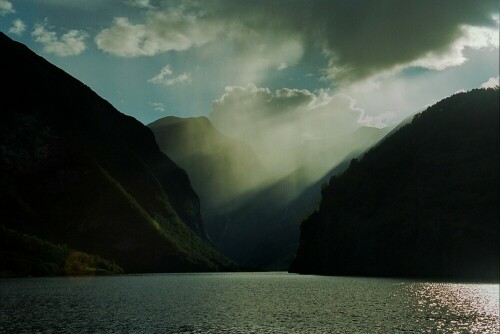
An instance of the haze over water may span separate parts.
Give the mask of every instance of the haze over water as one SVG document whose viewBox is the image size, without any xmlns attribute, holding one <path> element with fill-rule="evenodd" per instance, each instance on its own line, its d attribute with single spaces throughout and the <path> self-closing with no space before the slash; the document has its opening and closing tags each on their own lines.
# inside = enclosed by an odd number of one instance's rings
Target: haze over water
<svg viewBox="0 0 500 334">
<path fill-rule="evenodd" d="M 232 273 L 228 274 L 160 274 L 99 277 L 0 279 L 0 333 L 98 332 L 105 333 L 330 333 L 499 333 L 499 284 L 425 282 L 413 280 L 309 276 L 280 273 Z"/>
</svg>

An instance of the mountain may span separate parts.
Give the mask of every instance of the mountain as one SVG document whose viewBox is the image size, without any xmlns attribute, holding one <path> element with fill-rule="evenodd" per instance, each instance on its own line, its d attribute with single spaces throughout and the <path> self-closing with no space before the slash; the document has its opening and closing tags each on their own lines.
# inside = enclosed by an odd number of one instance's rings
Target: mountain
<svg viewBox="0 0 500 334">
<path fill-rule="evenodd" d="M 203 216 L 209 236 L 219 250 L 238 263 L 244 266 L 283 270 L 287 269 L 298 246 L 299 226 L 304 216 L 313 211 L 319 202 L 321 185 L 342 168 L 331 168 L 342 161 L 325 158 L 329 156 L 356 156 L 384 136 L 388 130 L 363 127 L 339 141 L 330 145 L 332 152 L 318 152 L 313 148 L 304 151 L 310 152 L 311 156 L 301 168 L 277 179 L 263 166 L 255 152 L 243 142 L 220 133 L 206 117 L 180 118 L 170 116 L 158 120 L 148 125 L 152 130 L 161 150 L 187 171 L 200 198 Z M 324 158 L 321 164 L 315 163 L 309 165 L 308 161 L 317 161 L 318 155 Z M 321 176 L 313 179 L 307 176 L 315 173 Z"/>
<path fill-rule="evenodd" d="M 171 158 L 188 173 L 196 193 L 200 196 L 202 205 L 202 213 L 209 216 L 215 211 L 227 210 L 228 206 L 235 205 L 234 200 L 241 197 L 261 185 L 264 181 L 261 175 L 265 174 L 257 156 L 250 147 L 240 141 L 221 134 L 211 123 L 207 117 L 182 118 L 169 116 L 160 119 L 148 125 L 153 132 L 160 149 Z"/>
<path fill-rule="evenodd" d="M 233 267 L 232 263 L 214 249 L 206 236 L 201 217 L 198 197 L 191 187 L 187 174 L 159 150 L 151 131 L 135 119 L 121 113 L 85 85 L 32 52 L 26 47 L 0 33 L 0 44 L 5 68 L 2 75 L 3 89 L 0 130 L 0 221 L 2 234 L 16 235 L 15 240 L 26 238 L 25 242 L 14 242 L 22 248 L 30 243 L 31 238 L 54 245 L 64 245 L 70 249 L 95 255 L 114 262 L 126 272 L 158 272 L 226 270 Z M 20 262 L 26 249 L 1 249 L 0 263 L 15 263 L 17 254 Z"/>
<path fill-rule="evenodd" d="M 262 268 L 270 270 L 286 270 L 293 258 L 297 249 L 299 240 L 299 227 L 303 217 L 311 213 L 317 206 L 321 198 L 320 193 L 321 186 L 332 176 L 346 168 L 344 162 L 327 173 L 321 180 L 309 185 L 303 181 L 301 170 L 297 171 L 266 187 L 255 192 L 234 210 L 224 214 L 207 217 L 207 222 L 212 226 L 214 242 L 223 253 L 245 266 Z"/>
<path fill-rule="evenodd" d="M 358 160 L 354 159 L 344 173 L 333 178 L 323 190 L 320 208 L 302 223 L 299 247 L 289 272 L 309 274 L 383 276 L 417 276 L 442 278 L 499 280 L 499 255 L 500 238 L 498 202 L 499 168 L 499 88 L 495 89 L 478 89 L 454 95 L 441 101 L 414 117 L 411 123 L 403 126 Z"/>
<path fill-rule="evenodd" d="M 0 277 L 9 277 L 77 275 L 96 275 L 119 274 L 123 273 L 123 269 L 113 262 L 100 257 L 71 249 L 64 245 L 58 245 L 31 235 L 20 233 L 14 230 L 8 229 L 0 225 Z"/>
</svg>

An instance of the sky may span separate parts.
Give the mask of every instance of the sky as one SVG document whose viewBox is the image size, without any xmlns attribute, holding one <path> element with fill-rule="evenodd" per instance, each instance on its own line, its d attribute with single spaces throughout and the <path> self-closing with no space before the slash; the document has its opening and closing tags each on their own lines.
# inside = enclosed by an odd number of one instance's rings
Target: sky
<svg viewBox="0 0 500 334">
<path fill-rule="evenodd" d="M 235 135 L 253 129 L 237 127 L 242 122 L 294 122 L 302 125 L 300 136 L 314 136 L 333 127 L 337 132 L 363 125 L 377 127 L 393 126 L 408 116 L 456 92 L 499 83 L 499 2 L 490 0 L 426 0 L 412 1 L 390 0 L 336 0 L 213 0 L 209 1 L 197 0 L 0 0 L 0 31 L 20 42 L 86 84 L 121 111 L 146 124 L 168 115 L 183 117 L 209 116 L 221 131 Z"/>
</svg>

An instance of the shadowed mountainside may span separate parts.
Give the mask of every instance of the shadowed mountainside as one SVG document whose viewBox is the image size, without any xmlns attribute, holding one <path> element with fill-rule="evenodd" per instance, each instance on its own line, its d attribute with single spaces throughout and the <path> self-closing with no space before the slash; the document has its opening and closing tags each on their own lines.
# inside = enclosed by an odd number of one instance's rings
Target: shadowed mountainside
<svg viewBox="0 0 500 334">
<path fill-rule="evenodd" d="M 87 87 L 66 73 L 35 54 L 23 45 L 0 33 L 2 58 L 6 67 L 2 73 L 3 93 L 0 129 L 0 222 L 8 229 L 1 229 L 1 234 L 8 230 L 19 232 L 18 236 L 29 235 L 56 244 L 64 244 L 73 249 L 101 256 L 115 262 L 127 272 L 158 272 L 226 270 L 233 267 L 231 262 L 214 250 L 206 237 L 201 217 L 198 198 L 191 186 L 187 174 L 159 150 L 151 131 L 135 119 L 121 113 Z M 11 252 L 1 252 L 0 257 L 16 256 Z M 12 259 L 0 263 L 13 263 Z"/>
<path fill-rule="evenodd" d="M 499 279 L 499 223 L 498 200 L 499 170 L 499 89 L 495 89 L 480 89 L 454 95 L 441 101 L 414 117 L 411 123 L 402 127 L 358 160 L 353 160 L 346 172 L 332 179 L 322 193 L 322 200 L 319 209 L 302 223 L 299 249 L 289 271 L 307 274 L 395 276 L 420 276 L 465 279 Z"/>
<path fill-rule="evenodd" d="M 0 277 L 50 276 L 73 275 L 96 275 L 119 274 L 123 273 L 123 269 L 114 263 L 95 255 L 90 255 L 86 253 L 70 249 L 65 245 L 57 245 L 34 236 L 21 233 L 6 228 L 0 225 Z"/>
<path fill-rule="evenodd" d="M 311 149 L 311 155 L 315 157 L 322 156 L 321 163 L 316 163 L 315 159 L 307 159 L 301 169 L 277 179 L 261 164 L 258 157 L 251 148 L 241 141 L 221 134 L 206 117 L 188 118 L 169 117 L 158 120 L 148 125 L 152 130 L 161 150 L 187 171 L 200 198 L 203 216 L 209 236 L 219 250 L 232 259 L 245 266 L 281 270 L 287 269 L 297 248 L 299 235 L 299 224 L 305 216 L 314 210 L 319 202 L 321 186 L 333 175 L 342 170 L 342 166 L 331 169 L 327 162 L 337 160 L 323 158 L 329 156 L 354 157 L 380 139 L 387 133 L 387 129 L 380 129 L 363 127 L 331 144 L 331 152 L 317 152 Z M 312 181 L 310 175 L 321 169 L 323 174 Z"/>
</svg>

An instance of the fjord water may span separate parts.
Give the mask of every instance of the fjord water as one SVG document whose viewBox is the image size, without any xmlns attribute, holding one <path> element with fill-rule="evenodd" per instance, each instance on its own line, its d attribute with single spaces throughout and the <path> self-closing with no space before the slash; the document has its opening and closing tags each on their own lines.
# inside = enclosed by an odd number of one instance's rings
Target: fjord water
<svg viewBox="0 0 500 334">
<path fill-rule="evenodd" d="M 487 333 L 499 333 L 499 284 L 430 282 L 396 279 L 309 276 L 283 273 L 219 273 L 213 274 L 162 274 L 95 277 L 0 279 L 0 333 L 254 333 Z"/>
</svg>

